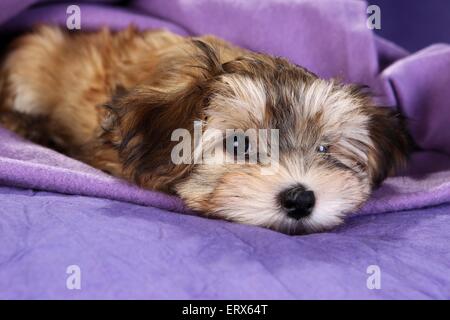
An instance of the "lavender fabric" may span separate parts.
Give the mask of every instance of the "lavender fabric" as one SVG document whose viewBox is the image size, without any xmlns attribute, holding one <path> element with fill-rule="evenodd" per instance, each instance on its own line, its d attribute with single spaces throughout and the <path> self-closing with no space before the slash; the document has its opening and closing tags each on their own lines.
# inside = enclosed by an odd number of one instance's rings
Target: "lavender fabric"
<svg viewBox="0 0 450 320">
<path fill-rule="evenodd" d="M 197 217 L 187 210 L 178 198 L 140 189 L 51 150 L 30 143 L 0 127 L 0 298 L 65 298 L 317 298 L 450 298 L 450 249 L 450 135 L 447 128 L 450 118 L 450 46 L 445 44 L 434 45 L 412 54 L 390 42 L 374 35 L 366 26 L 365 2 L 345 0 L 295 0 L 273 1 L 241 0 L 196 0 L 186 1 L 140 0 L 128 1 L 126 7 L 111 0 L 80 3 L 82 29 L 95 29 L 104 25 L 117 29 L 133 23 L 142 28 L 165 28 L 184 35 L 211 33 L 253 50 L 284 56 L 324 77 L 337 77 L 347 81 L 369 84 L 380 97 L 380 102 L 398 108 L 409 118 L 412 135 L 422 150 L 413 154 L 408 168 L 399 175 L 388 179 L 361 211 L 350 218 L 345 226 L 331 232 L 304 236 L 288 236 L 268 230 Z M 5 0 L 0 3 L 0 32 L 7 37 L 26 30 L 36 23 L 45 22 L 65 25 L 67 6 L 73 3 Z M 66 267 L 78 264 L 82 273 L 82 290 L 66 289 Z M 371 290 L 366 287 L 367 267 L 377 264 L 381 271 L 381 290 Z"/>
</svg>

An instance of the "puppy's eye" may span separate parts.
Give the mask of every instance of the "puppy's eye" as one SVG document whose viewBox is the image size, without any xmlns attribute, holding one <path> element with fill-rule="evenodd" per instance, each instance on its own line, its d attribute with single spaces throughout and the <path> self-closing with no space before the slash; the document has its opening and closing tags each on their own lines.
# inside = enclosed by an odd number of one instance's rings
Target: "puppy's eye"
<svg viewBox="0 0 450 320">
<path fill-rule="evenodd" d="M 318 152 L 321 153 L 327 153 L 328 151 L 328 146 L 324 145 L 319 145 L 319 147 L 317 149 Z"/>
</svg>

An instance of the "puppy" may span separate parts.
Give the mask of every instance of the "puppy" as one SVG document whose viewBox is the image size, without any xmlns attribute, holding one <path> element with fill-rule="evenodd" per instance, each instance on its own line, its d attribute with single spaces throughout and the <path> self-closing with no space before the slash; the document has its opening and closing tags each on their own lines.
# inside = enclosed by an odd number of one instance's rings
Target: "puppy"
<svg viewBox="0 0 450 320">
<path fill-rule="evenodd" d="M 190 208 L 209 216 L 268 228 L 293 234 L 321 231 L 339 225 L 347 213 L 355 212 L 366 200 L 374 187 L 378 186 L 395 167 L 404 161 L 409 149 L 409 137 L 399 115 L 388 108 L 375 107 L 369 94 L 359 86 L 321 79 L 311 72 L 284 59 L 241 49 L 212 36 L 186 38 L 164 31 L 140 32 L 133 28 L 114 33 L 106 29 L 92 33 L 69 33 L 55 27 L 44 26 L 17 39 L 3 61 L 1 72 L 1 99 L 0 116 L 2 125 L 34 141 L 54 148 L 106 172 L 133 182 L 142 187 L 179 195 Z M 278 130 L 278 139 L 266 144 L 278 154 L 276 170 L 264 175 L 261 170 L 269 165 L 258 157 L 251 163 L 250 155 L 261 150 L 257 138 L 233 138 L 231 150 L 234 160 L 238 149 L 244 151 L 244 161 L 201 162 L 193 161 L 173 162 L 173 151 L 179 141 L 172 139 L 177 128 L 193 134 L 195 121 L 201 124 L 202 131 L 200 147 L 210 149 L 218 144 L 207 137 L 206 129 L 213 129 L 225 133 L 221 139 L 228 141 L 227 129 Z M 199 144 L 190 147 L 195 154 Z M 230 148 L 224 148 L 223 153 L 230 154 Z"/>
</svg>

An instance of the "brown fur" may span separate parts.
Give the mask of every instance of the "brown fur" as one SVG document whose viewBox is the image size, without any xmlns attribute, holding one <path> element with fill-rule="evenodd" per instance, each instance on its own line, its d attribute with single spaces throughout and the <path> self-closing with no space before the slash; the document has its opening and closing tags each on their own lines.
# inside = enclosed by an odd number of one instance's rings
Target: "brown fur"
<svg viewBox="0 0 450 320">
<path fill-rule="evenodd" d="M 369 195 L 370 188 L 380 183 L 398 162 L 404 159 L 408 146 L 407 134 L 397 117 L 390 110 L 373 107 L 370 97 L 357 87 L 319 79 L 316 75 L 283 59 L 240 49 L 214 37 L 184 38 L 165 31 L 140 32 L 133 28 L 114 33 L 106 29 L 93 33 L 70 34 L 54 27 L 43 26 L 15 41 L 1 69 L 1 90 L 0 123 L 22 135 L 39 143 L 48 145 L 102 170 L 134 182 L 143 187 L 179 194 L 191 208 L 225 219 L 264 226 L 288 232 L 304 232 L 320 230 L 337 225 L 342 215 L 359 207 Z M 228 128 L 276 128 L 280 130 L 280 171 L 272 178 L 257 176 L 261 164 L 207 166 L 192 164 L 174 164 L 170 157 L 175 142 L 171 141 L 171 133 L 178 128 L 192 129 L 195 120 L 203 120 L 204 126 L 224 130 Z M 314 185 L 314 176 L 318 185 L 329 185 L 345 191 L 339 200 L 330 198 L 334 191 L 330 189 L 327 194 L 317 191 L 319 204 L 342 202 L 330 219 L 324 217 L 294 222 L 281 216 L 274 192 L 299 181 Z M 318 155 L 315 151 L 319 144 L 330 144 L 328 155 Z M 255 214 L 264 206 L 270 206 L 271 211 L 260 217 Z M 321 209 L 325 214 L 335 207 Z"/>
</svg>

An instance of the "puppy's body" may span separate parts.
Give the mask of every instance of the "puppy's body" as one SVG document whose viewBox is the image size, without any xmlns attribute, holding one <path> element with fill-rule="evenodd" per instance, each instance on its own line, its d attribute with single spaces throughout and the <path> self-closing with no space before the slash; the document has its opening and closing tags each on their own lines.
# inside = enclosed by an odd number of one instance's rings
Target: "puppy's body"
<svg viewBox="0 0 450 320">
<path fill-rule="evenodd" d="M 2 71 L 2 115 L 0 119 L 3 125 L 38 143 L 50 145 L 75 158 L 118 176 L 128 178 L 115 148 L 111 145 L 100 143 L 101 127 L 107 111 L 104 107 L 113 97 L 139 85 L 150 85 L 157 88 L 173 66 L 193 54 L 194 49 L 186 38 L 164 31 L 139 32 L 132 27 L 117 33 L 113 33 L 106 29 L 93 33 L 70 34 L 58 28 L 43 26 L 33 33 L 18 39 L 13 45 L 13 50 L 4 63 Z M 204 39 L 222 49 L 224 59 L 232 59 L 241 52 L 217 39 L 206 37 Z M 168 191 L 166 181 L 151 181 L 149 187 L 161 189 Z M 179 74 L 174 85 L 182 87 L 190 79 Z M 161 87 L 161 92 L 170 88 Z M 181 107 L 179 113 L 186 112 Z"/>
<path fill-rule="evenodd" d="M 268 227 L 287 232 L 306 232 L 326 229 L 340 223 L 344 214 L 353 211 L 366 200 L 372 187 L 382 181 L 391 168 L 404 157 L 407 149 L 407 139 L 402 127 L 391 113 L 372 106 L 370 98 L 356 87 L 319 79 L 313 74 L 282 59 L 249 52 L 210 36 L 194 39 L 181 37 L 164 31 L 139 32 L 132 28 L 116 33 L 105 30 L 95 33 L 69 34 L 52 27 L 41 27 L 35 32 L 18 39 L 3 64 L 1 75 L 1 95 L 0 120 L 3 125 L 37 142 L 49 145 L 109 173 L 135 182 L 142 187 L 178 193 L 191 208 L 225 219 Z M 175 164 L 171 160 L 171 151 L 175 145 L 170 136 L 176 128 L 191 130 L 195 120 L 201 120 L 205 128 L 226 129 L 280 129 L 280 168 L 273 176 L 263 177 L 259 170 L 264 164 L 239 164 L 199 165 L 191 163 Z"/>
</svg>

